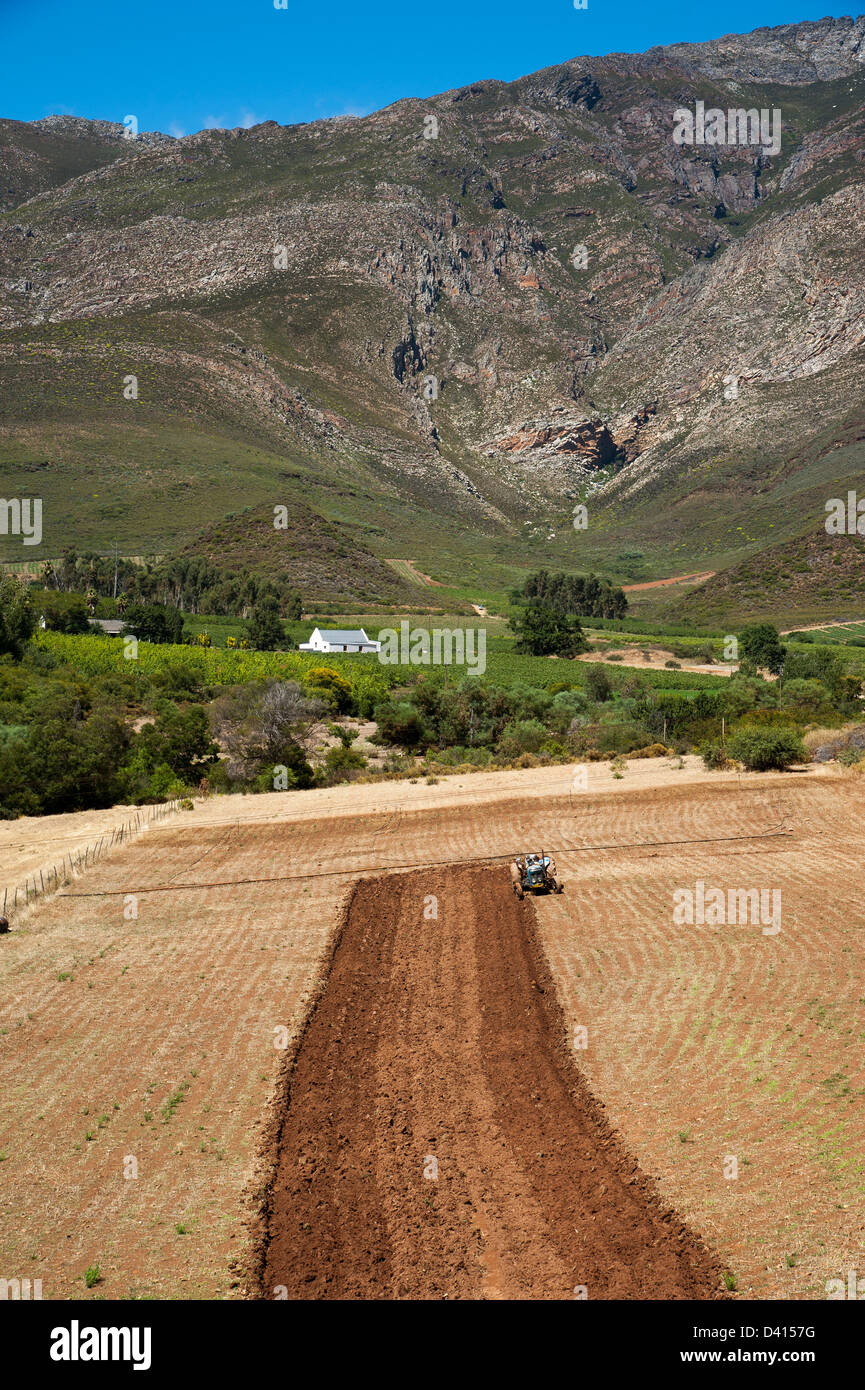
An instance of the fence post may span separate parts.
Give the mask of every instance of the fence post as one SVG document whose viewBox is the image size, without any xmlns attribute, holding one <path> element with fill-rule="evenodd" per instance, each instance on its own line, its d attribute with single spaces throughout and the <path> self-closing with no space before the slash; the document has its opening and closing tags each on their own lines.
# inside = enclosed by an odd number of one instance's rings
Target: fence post
<svg viewBox="0 0 865 1390">
<path fill-rule="evenodd" d="M 44 887 L 44 881 L 42 871 L 40 868 L 40 879 L 41 889 L 44 895 L 45 888 Z"/>
</svg>

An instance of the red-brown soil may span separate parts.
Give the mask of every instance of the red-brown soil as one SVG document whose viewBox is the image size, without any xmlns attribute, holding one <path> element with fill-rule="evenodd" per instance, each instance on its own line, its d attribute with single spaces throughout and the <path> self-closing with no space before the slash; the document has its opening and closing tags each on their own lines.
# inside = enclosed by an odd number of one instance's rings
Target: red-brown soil
<svg viewBox="0 0 865 1390">
<path fill-rule="evenodd" d="M 715 572 L 696 572 L 652 581 L 648 581 L 622 586 L 624 592 L 633 592 L 667 587 L 687 583 L 697 584 L 713 577 Z"/>
<path fill-rule="evenodd" d="M 514 899 L 506 874 L 489 868 L 459 867 L 361 880 L 347 909 L 326 986 L 306 1029 L 287 1086 L 287 1110 L 274 1140 L 274 1173 L 261 1258 L 260 1297 L 302 1299 L 567 1298 L 702 1299 L 723 1297 L 721 1264 L 660 1200 L 610 1127 L 574 1064 L 552 978 L 535 940 L 533 904 Z"/>
</svg>

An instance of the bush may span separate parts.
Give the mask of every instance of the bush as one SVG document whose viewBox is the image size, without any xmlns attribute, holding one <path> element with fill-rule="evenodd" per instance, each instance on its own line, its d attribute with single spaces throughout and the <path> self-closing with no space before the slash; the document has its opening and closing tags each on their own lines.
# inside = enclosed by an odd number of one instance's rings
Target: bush
<svg viewBox="0 0 865 1390">
<path fill-rule="evenodd" d="M 667 757 L 672 751 L 663 744 L 656 742 L 644 747 L 634 749 L 625 756 L 630 759 Z"/>
<path fill-rule="evenodd" d="M 791 727 L 760 730 L 755 728 L 740 730 L 730 736 L 727 742 L 727 755 L 740 762 L 749 770 L 784 770 L 792 764 L 808 761 L 808 755 L 798 732 Z"/>
<path fill-rule="evenodd" d="M 325 779 L 328 784 L 352 781 L 356 773 L 367 767 L 367 760 L 359 751 L 344 745 L 329 748 L 325 758 Z"/>
<path fill-rule="evenodd" d="M 700 746 L 698 751 L 707 770 L 723 770 L 729 766 L 730 762 L 726 749 L 719 740 L 713 740 Z"/>
<path fill-rule="evenodd" d="M 377 738 L 381 742 L 398 745 L 406 749 L 411 749 L 427 745 L 430 741 L 430 735 L 422 715 L 415 706 L 407 701 L 400 701 L 377 705 L 374 711 L 374 718 L 378 728 Z"/>
<path fill-rule="evenodd" d="M 325 699 L 333 711 L 339 714 L 351 713 L 353 703 L 352 685 L 340 672 L 330 667 L 314 667 L 307 672 L 304 683 L 307 687 L 310 696 Z"/>
<path fill-rule="evenodd" d="M 455 746 L 429 754 L 430 762 L 437 766 L 454 767 L 469 765 L 476 767 L 487 767 L 493 762 L 493 755 L 489 749 L 484 747 L 469 748 L 462 746 Z"/>
<path fill-rule="evenodd" d="M 505 757 L 515 758 L 524 753 L 537 753 L 548 737 L 547 731 L 543 723 L 535 719 L 513 721 L 506 725 L 498 742 L 498 749 Z"/>
<path fill-rule="evenodd" d="M 603 703 L 610 699 L 613 689 L 611 682 L 601 666 L 589 665 L 586 674 L 586 690 L 590 700 L 597 703 Z"/>
</svg>

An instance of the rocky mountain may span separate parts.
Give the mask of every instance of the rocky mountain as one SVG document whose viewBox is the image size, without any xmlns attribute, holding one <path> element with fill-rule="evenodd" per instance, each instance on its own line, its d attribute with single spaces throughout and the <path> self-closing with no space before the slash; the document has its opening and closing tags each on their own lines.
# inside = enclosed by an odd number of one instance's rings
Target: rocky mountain
<svg viewBox="0 0 865 1390">
<path fill-rule="evenodd" d="M 69 535 L 138 551 L 175 546 L 206 523 L 247 506 L 302 499 L 336 524 L 350 524 L 376 556 L 411 558 L 445 584 L 491 593 L 541 561 L 580 570 L 592 563 L 618 579 L 620 556 L 641 554 L 648 574 L 727 566 L 808 529 L 827 497 L 860 474 L 865 426 L 865 17 L 791 25 L 635 55 L 578 58 L 510 83 L 487 79 L 427 100 L 403 100 L 368 117 L 128 140 L 122 126 L 61 117 L 31 124 L 0 122 L 0 185 L 8 189 L 0 226 L 0 452 L 5 490 L 32 490 L 35 469 L 45 502 L 47 548 Z M 588 507 L 588 528 L 575 532 L 571 518 L 577 503 Z M 694 143 L 682 136 L 682 112 L 694 114 Z"/>
</svg>

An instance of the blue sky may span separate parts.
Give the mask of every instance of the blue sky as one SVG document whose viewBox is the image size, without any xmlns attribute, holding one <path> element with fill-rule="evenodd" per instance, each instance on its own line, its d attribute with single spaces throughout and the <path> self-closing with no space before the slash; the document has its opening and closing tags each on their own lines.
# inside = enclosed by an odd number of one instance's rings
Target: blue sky
<svg viewBox="0 0 865 1390">
<path fill-rule="evenodd" d="M 405 96 L 427 96 L 486 77 L 510 79 L 578 55 L 643 50 L 657 43 L 714 38 L 726 33 L 850 12 L 818 4 L 731 0 L 715 7 L 629 0 L 588 0 L 588 9 L 576 10 L 571 0 L 402 0 L 401 4 L 348 3 L 344 0 L 287 0 L 287 9 L 275 9 L 274 0 L 0 0 L 0 116 L 29 121 L 55 112 L 117 120 L 134 113 L 141 130 L 159 129 L 179 136 L 209 126 L 234 127 L 272 118 L 284 124 L 343 114 L 364 114 Z"/>
</svg>

